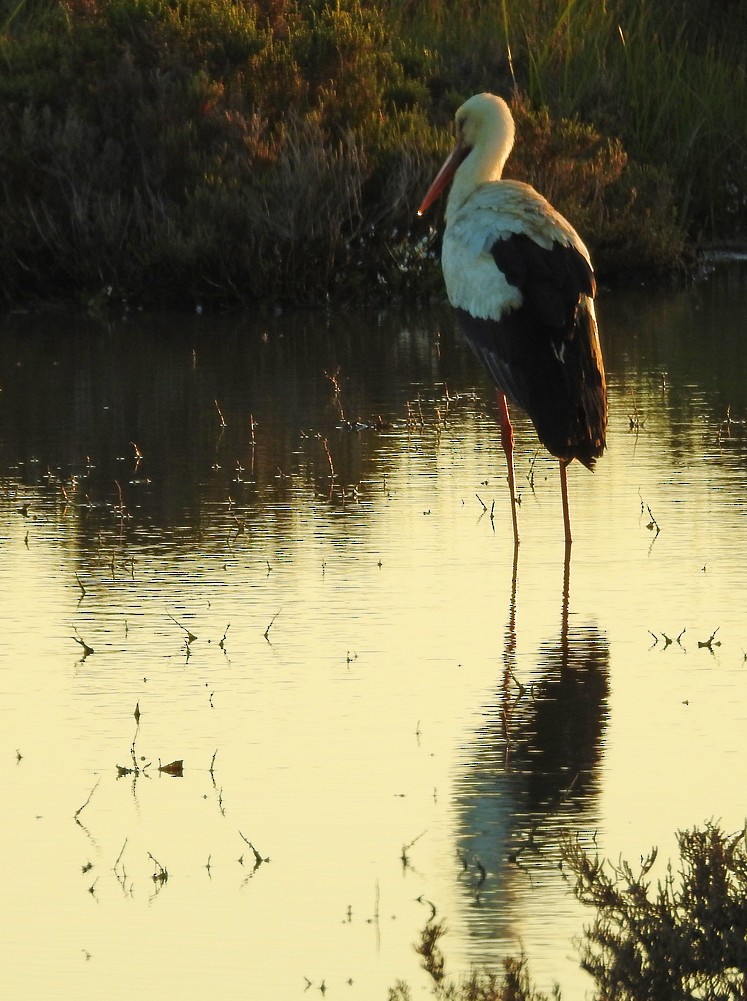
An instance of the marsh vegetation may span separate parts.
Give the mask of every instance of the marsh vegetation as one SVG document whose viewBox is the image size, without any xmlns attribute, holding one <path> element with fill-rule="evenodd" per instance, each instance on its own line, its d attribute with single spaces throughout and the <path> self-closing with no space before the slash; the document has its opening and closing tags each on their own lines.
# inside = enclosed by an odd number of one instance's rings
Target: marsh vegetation
<svg viewBox="0 0 747 1001">
<path fill-rule="evenodd" d="M 659 854 L 655 848 L 635 865 L 622 859 L 617 862 L 600 859 L 597 851 L 569 836 L 561 844 L 561 863 L 577 896 L 594 914 L 580 943 L 580 964 L 594 977 L 596 1001 L 728 1001 L 745 997 L 747 970 L 747 856 L 744 831 L 728 834 L 712 822 L 703 827 L 678 833 L 679 859 L 671 861 L 657 880 L 650 875 Z M 440 1001 L 549 1001 L 549 994 L 539 991 L 532 983 L 529 960 L 522 954 L 504 960 L 502 972 L 476 971 L 461 979 L 447 976 L 439 942 L 446 933 L 446 922 L 433 919 L 424 926 L 416 949 L 433 982 L 433 996 Z M 389 1001 L 408 1001 L 413 996 L 404 980 L 390 990 Z M 551 996 L 559 1001 L 562 994 L 557 986 Z"/>
<path fill-rule="evenodd" d="M 265 304 L 427 297 L 442 288 L 433 253 L 437 234 L 414 212 L 435 166 L 449 145 L 452 113 L 468 93 L 489 88 L 511 98 L 520 130 L 509 173 L 533 182 L 579 225 L 603 275 L 630 269 L 660 274 L 681 268 L 697 242 L 740 238 L 747 232 L 747 92 L 742 41 L 747 30 L 744 5 L 646 0 L 555 0 L 551 3 L 382 0 L 377 4 L 352 0 L 187 0 L 21 0 L 5 8 L 0 28 L 0 151 L 4 171 L 0 202 L 0 294 L 7 303 L 58 298 L 85 304 Z"/>
</svg>

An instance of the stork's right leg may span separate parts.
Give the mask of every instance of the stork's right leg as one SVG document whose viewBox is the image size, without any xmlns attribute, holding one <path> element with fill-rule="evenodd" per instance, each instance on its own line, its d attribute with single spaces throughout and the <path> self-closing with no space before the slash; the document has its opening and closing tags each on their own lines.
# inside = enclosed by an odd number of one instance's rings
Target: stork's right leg
<svg viewBox="0 0 747 1001">
<path fill-rule="evenodd" d="M 570 547 L 572 540 L 570 521 L 567 480 L 567 472 L 568 460 L 559 459 L 562 506 L 564 527 L 564 534 L 566 549 Z"/>
<path fill-rule="evenodd" d="M 507 459 L 508 481 L 510 494 L 514 541 L 516 547 L 519 543 L 515 481 L 513 459 L 513 431 L 509 415 L 506 396 L 498 390 L 497 394 L 500 429 L 501 433 L 501 443 Z"/>
</svg>

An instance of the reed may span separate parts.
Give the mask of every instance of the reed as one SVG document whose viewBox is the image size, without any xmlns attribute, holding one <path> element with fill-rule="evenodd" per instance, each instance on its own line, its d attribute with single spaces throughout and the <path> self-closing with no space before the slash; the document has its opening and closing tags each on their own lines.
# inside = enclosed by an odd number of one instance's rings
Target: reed
<svg viewBox="0 0 747 1001">
<path fill-rule="evenodd" d="M 747 76 L 741 50 L 747 27 L 745 5 L 696 4 L 683 0 L 666 6 L 653 0 L 558 0 L 546 3 L 503 0 L 498 4 L 440 2 L 421 5 L 416 15 L 409 3 L 397 3 L 399 15 L 419 40 L 428 39 L 441 58 L 440 79 L 458 79 L 463 90 L 495 89 L 525 93 L 534 108 L 549 108 L 552 114 L 592 122 L 608 135 L 620 137 L 631 158 L 670 170 L 676 183 L 679 221 L 686 229 L 714 236 L 737 224 L 743 234 L 747 228 L 744 176 L 747 169 L 747 126 L 742 112 L 747 98 Z"/>
</svg>

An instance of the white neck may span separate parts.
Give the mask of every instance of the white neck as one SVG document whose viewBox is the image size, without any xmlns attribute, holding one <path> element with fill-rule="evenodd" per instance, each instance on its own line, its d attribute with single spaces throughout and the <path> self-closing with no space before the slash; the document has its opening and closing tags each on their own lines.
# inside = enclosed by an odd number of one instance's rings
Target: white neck
<svg viewBox="0 0 747 1001">
<path fill-rule="evenodd" d="M 500 180 L 504 166 L 514 144 L 514 123 L 509 108 L 501 98 L 487 94 L 479 94 L 467 101 L 457 112 L 457 128 L 462 142 L 470 148 L 470 152 L 456 171 L 447 202 L 446 218 L 460 207 L 478 187 L 486 183 Z"/>
</svg>

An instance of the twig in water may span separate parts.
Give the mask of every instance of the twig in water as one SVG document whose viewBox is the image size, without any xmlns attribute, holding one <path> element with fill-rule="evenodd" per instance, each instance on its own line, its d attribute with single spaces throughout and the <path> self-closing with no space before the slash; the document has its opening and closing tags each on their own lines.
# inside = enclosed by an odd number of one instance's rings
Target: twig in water
<svg viewBox="0 0 747 1001">
<path fill-rule="evenodd" d="M 345 421 L 345 415 L 341 399 L 341 387 L 339 382 L 340 366 L 332 373 L 324 372 L 324 376 L 331 384 L 333 391 L 333 403 L 337 408 L 341 420 Z"/>
<path fill-rule="evenodd" d="M 264 637 L 269 643 L 269 633 L 275 621 L 281 612 L 282 610 L 282 606 L 275 614 L 270 621 L 264 633 Z"/>
<path fill-rule="evenodd" d="M 122 847 L 122 848 L 114 864 L 113 869 L 115 872 L 120 862 L 125 850 L 127 843 L 128 839 L 126 837 Z"/>
<path fill-rule="evenodd" d="M 77 634 L 72 638 L 83 648 L 83 659 L 87 658 L 86 657 L 95 653 L 94 649 L 87 644 L 80 636 L 74 626 L 74 632 Z"/>
<path fill-rule="evenodd" d="M 637 432 L 645 428 L 645 419 L 641 418 L 636 402 L 633 402 L 633 413 L 628 415 L 629 425 L 629 430 Z"/>
<path fill-rule="evenodd" d="M 168 618 L 176 624 L 180 628 L 186 633 L 188 646 L 199 637 L 192 633 L 184 625 L 177 620 L 169 613 L 167 613 Z"/>
<path fill-rule="evenodd" d="M 539 448 L 534 454 L 530 464 L 529 471 L 526 478 L 527 478 L 531 490 L 534 494 L 534 476 L 535 466 L 537 459 L 539 455 Z"/>
<path fill-rule="evenodd" d="M 262 857 L 250 840 L 246 838 L 240 830 L 239 833 L 242 839 L 251 849 L 254 855 L 255 861 L 255 871 L 261 864 L 270 862 L 270 857 Z"/>
<path fill-rule="evenodd" d="M 101 780 L 100 776 L 99 778 L 89 794 L 85 802 L 77 810 L 74 815 L 74 819 L 78 820 L 77 819 L 80 814 L 90 801 L 93 795 Z"/>
<path fill-rule="evenodd" d="M 123 499 L 123 494 L 121 484 L 116 480 L 114 481 L 118 491 L 119 501 L 119 514 L 120 520 L 124 520 L 125 514 L 125 507 Z M 112 571 L 112 576 L 114 575 Z M 112 561 L 113 563 L 113 556 Z"/>
<path fill-rule="evenodd" d="M 336 479 L 336 475 L 332 458 L 329 447 L 328 440 L 319 434 L 318 437 L 324 448 L 330 472 L 330 476 L 332 479 Z"/>
<path fill-rule="evenodd" d="M 644 501 L 639 490 L 639 497 L 641 505 L 641 514 L 646 510 L 650 519 L 648 524 L 646 525 L 647 529 L 654 532 L 654 537 L 659 536 L 660 528 L 653 514 L 649 505 Z"/>
<path fill-rule="evenodd" d="M 157 868 L 152 877 L 154 883 L 162 885 L 168 880 L 168 872 L 166 868 L 162 866 L 154 856 L 149 851 L 148 853 L 149 857 Z"/>
<path fill-rule="evenodd" d="M 706 641 L 698 641 L 698 648 L 705 648 L 712 652 L 714 646 L 719 646 L 721 645 L 720 641 L 714 641 L 716 635 L 720 628 L 721 627 L 717 627 Z"/>
<path fill-rule="evenodd" d="M 422 895 L 422 894 L 416 898 L 415 897 L 415 902 L 426 905 L 430 908 L 431 912 L 431 920 L 435 918 L 437 914 L 437 910 L 436 906 L 432 901 Z M 465 872 L 467 868 L 467 865 L 465 865 Z"/>
<path fill-rule="evenodd" d="M 402 846 L 401 857 L 401 861 L 405 867 L 409 866 L 409 859 L 407 853 L 426 833 L 428 829 L 424 830 L 410 842 Z"/>
</svg>

